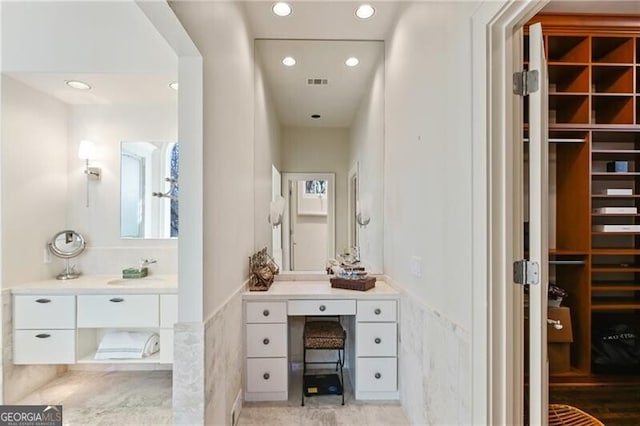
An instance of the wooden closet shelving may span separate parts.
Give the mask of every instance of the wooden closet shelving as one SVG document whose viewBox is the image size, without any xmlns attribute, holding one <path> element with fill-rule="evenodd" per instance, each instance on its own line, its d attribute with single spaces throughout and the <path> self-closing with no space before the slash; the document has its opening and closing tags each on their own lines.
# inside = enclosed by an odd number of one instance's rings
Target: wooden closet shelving
<svg viewBox="0 0 640 426">
<path fill-rule="evenodd" d="M 551 156 L 555 162 L 555 199 L 556 247 L 550 251 L 550 258 L 557 284 L 570 292 L 565 304 L 571 308 L 574 341 L 571 346 L 571 371 L 551 377 L 556 381 L 578 377 L 597 382 L 592 366 L 591 341 L 595 329 L 608 321 L 614 322 L 622 318 L 640 330 L 640 16 L 538 15 L 530 23 L 542 22 L 549 77 L 549 135 Z M 639 230 L 619 231 L 605 231 L 593 228 L 599 225 L 638 225 Z M 631 207 L 638 211 L 611 214 L 593 210 L 606 207 Z M 627 163 L 627 172 L 606 171 L 609 162 Z M 632 195 L 607 195 L 606 189 L 632 189 Z M 525 68 L 528 63 L 528 37 L 525 30 L 524 56 Z M 558 259 L 577 259 L 585 262 L 557 262 Z M 558 143 L 569 139 L 575 143 Z"/>
</svg>

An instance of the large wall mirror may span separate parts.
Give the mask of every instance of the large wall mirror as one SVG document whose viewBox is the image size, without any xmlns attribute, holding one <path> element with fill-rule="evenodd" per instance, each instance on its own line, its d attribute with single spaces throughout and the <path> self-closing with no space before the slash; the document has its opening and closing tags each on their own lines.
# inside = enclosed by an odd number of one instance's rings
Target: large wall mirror
<svg viewBox="0 0 640 426">
<path fill-rule="evenodd" d="M 178 209 L 178 178 L 179 144 L 170 142 L 136 142 L 121 142 L 121 238 L 149 238 L 153 239 L 178 237 L 178 224 L 179 220 Z"/>
<path fill-rule="evenodd" d="M 383 272 L 383 166 L 384 144 L 384 43 L 380 41 L 290 40 L 255 40 L 255 210 L 255 233 L 256 249 L 266 246 L 284 271 L 324 271 L 328 260 L 356 246 L 363 265 L 371 272 Z M 272 211 L 280 204 L 284 205 L 281 221 L 271 220 L 279 216 Z"/>
</svg>

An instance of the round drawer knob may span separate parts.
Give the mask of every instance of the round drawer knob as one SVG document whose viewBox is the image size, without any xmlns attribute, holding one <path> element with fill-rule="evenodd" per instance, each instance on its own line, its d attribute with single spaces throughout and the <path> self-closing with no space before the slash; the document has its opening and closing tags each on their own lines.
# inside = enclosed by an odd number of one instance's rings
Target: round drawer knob
<svg viewBox="0 0 640 426">
<path fill-rule="evenodd" d="M 51 335 L 50 334 L 42 333 L 41 334 L 37 334 L 35 337 L 42 339 L 51 337 Z"/>
<path fill-rule="evenodd" d="M 381 339 L 379 338 L 375 338 L 375 340 L 374 340 L 376 344 L 380 344 L 381 343 Z"/>
<path fill-rule="evenodd" d="M 320 311 L 324 312 L 326 310 L 326 306 L 324 305 L 320 305 L 319 308 Z"/>
<path fill-rule="evenodd" d="M 374 314 L 376 315 L 380 315 L 381 313 L 381 309 L 377 308 L 374 310 Z"/>
<path fill-rule="evenodd" d="M 265 380 L 269 380 L 270 376 L 270 374 L 268 373 L 264 373 L 263 375 L 263 379 Z"/>
<path fill-rule="evenodd" d="M 268 338 L 264 338 L 263 340 L 263 344 L 266 345 L 267 345 L 271 342 L 270 341 Z"/>
<path fill-rule="evenodd" d="M 376 372 L 374 376 L 376 379 L 380 379 L 381 377 L 381 373 L 377 372 Z"/>
<path fill-rule="evenodd" d="M 270 311 L 266 309 L 263 312 L 263 316 L 268 317 L 270 315 Z"/>
</svg>

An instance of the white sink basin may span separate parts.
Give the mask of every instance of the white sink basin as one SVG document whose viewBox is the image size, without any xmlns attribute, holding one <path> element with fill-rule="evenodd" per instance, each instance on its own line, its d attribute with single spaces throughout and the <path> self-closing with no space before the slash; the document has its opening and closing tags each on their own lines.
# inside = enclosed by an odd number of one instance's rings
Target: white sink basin
<svg viewBox="0 0 640 426">
<path fill-rule="evenodd" d="M 166 281 L 162 278 L 154 277 L 145 277 L 141 278 L 123 279 L 125 278 L 114 279 L 107 281 L 107 285 L 121 285 L 125 286 L 140 285 L 151 285 L 149 286 L 162 284 Z"/>
</svg>

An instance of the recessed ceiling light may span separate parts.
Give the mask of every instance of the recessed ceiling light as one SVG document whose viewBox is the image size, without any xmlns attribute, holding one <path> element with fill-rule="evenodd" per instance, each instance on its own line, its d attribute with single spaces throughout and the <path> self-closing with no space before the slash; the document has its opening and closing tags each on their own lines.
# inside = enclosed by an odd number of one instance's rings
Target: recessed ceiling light
<svg viewBox="0 0 640 426">
<path fill-rule="evenodd" d="M 278 16 L 284 17 L 289 15 L 292 13 L 292 9 L 290 5 L 288 3 L 284 2 L 278 2 L 272 5 L 272 12 Z"/>
<path fill-rule="evenodd" d="M 350 67 L 353 67 L 359 64 L 359 60 L 355 57 L 349 57 L 345 62 L 346 65 Z"/>
<path fill-rule="evenodd" d="M 170 88 L 177 91 L 179 87 L 179 83 L 175 81 L 173 83 L 172 81 L 169 85 Z"/>
<path fill-rule="evenodd" d="M 312 113 L 311 118 L 316 119 L 322 118 L 321 117 L 321 115 L 319 114 L 313 114 Z"/>
<path fill-rule="evenodd" d="M 82 90 L 90 90 L 91 86 L 88 84 L 84 82 L 77 80 L 67 80 L 66 79 L 65 84 L 75 89 Z"/>
<path fill-rule="evenodd" d="M 288 56 L 283 59 L 282 62 L 284 65 L 290 67 L 295 65 L 296 64 L 296 60 L 292 57 Z"/>
<path fill-rule="evenodd" d="M 371 5 L 367 4 L 362 4 L 364 5 L 361 5 L 357 8 L 355 13 L 357 17 L 363 19 L 367 19 L 371 17 L 375 14 L 375 10 Z"/>
</svg>

